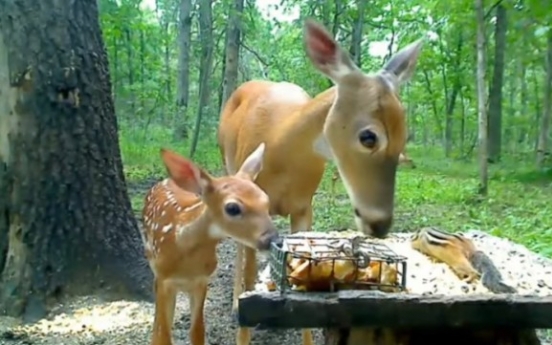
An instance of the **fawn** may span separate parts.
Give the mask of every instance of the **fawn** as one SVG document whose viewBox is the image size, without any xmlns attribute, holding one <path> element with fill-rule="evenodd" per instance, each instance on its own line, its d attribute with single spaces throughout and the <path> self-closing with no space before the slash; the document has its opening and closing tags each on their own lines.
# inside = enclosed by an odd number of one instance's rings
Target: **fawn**
<svg viewBox="0 0 552 345">
<path fill-rule="evenodd" d="M 161 149 L 161 157 L 170 177 L 154 185 L 147 194 L 143 211 L 143 238 L 146 256 L 154 275 L 155 311 L 152 340 L 151 345 L 172 345 L 172 330 L 177 292 L 185 292 L 189 295 L 191 318 L 189 336 L 193 345 L 205 345 L 205 333 L 203 311 L 208 283 L 217 266 L 216 246 L 227 236 L 249 248 L 264 251 L 269 249 L 272 243 L 280 239 L 269 214 L 269 199 L 266 193 L 253 182 L 261 170 L 265 144 L 261 143 L 245 160 L 235 175 L 217 178 L 213 177 L 190 161 L 172 151 Z"/>
</svg>

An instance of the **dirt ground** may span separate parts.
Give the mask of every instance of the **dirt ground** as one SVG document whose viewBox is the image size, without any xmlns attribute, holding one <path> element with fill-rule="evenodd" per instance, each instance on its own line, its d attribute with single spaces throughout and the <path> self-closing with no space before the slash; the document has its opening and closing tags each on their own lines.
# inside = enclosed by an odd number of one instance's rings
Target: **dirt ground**
<svg viewBox="0 0 552 345">
<path fill-rule="evenodd" d="M 149 344 L 153 319 L 153 304 L 145 302 L 104 302 L 100 296 L 73 299 L 59 306 L 51 313 L 51 317 L 33 326 L 21 328 L 15 327 L 18 321 L 3 317 L 0 323 L 0 344 L 5 345 L 115 345 L 123 344 L 136 345 Z M 227 345 L 234 344 L 236 325 L 231 312 L 233 262 L 235 247 L 230 241 L 225 241 L 219 248 L 219 267 L 209 290 L 205 311 L 207 343 L 213 345 Z M 290 330 L 291 331 L 255 330 L 251 345 L 289 345 L 301 343 L 300 331 Z M 190 344 L 187 334 L 189 323 L 188 302 L 186 296 L 182 295 L 178 299 L 174 336 L 175 344 Z M 316 336 L 320 337 L 318 330 Z"/>
<path fill-rule="evenodd" d="M 49 317 L 32 326 L 18 326 L 18 320 L 0 316 L 0 345 L 117 345 L 121 344 L 136 345 L 145 345 L 150 343 L 154 305 L 148 302 L 120 301 L 113 302 L 107 301 L 101 296 L 88 296 L 69 300 L 59 305 L 51 312 Z M 219 246 L 219 265 L 209 289 L 204 313 L 206 322 L 207 344 L 216 345 L 228 345 L 235 344 L 236 321 L 231 312 L 235 244 L 227 240 Z M 285 345 L 301 344 L 301 335 L 299 330 L 254 330 L 251 345 Z M 173 336 L 175 345 L 190 344 L 187 334 L 190 322 L 187 296 L 182 294 L 178 297 Z M 129 196 L 142 195 L 157 179 L 152 179 L 136 184 L 129 184 Z M 315 337 L 319 339 L 321 331 L 315 330 Z M 264 261 L 260 256 L 259 265 Z"/>
</svg>

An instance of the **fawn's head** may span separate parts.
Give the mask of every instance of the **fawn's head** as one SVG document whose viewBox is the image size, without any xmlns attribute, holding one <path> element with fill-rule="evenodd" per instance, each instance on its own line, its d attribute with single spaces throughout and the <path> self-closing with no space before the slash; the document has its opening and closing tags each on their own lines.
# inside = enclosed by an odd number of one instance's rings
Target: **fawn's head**
<svg viewBox="0 0 552 345">
<path fill-rule="evenodd" d="M 260 250 L 268 250 L 272 242 L 279 239 L 278 234 L 269 214 L 269 199 L 266 193 L 253 182 L 261 170 L 265 146 L 263 142 L 244 162 L 239 170 L 235 175 L 216 178 L 183 157 L 171 151 L 165 149 L 161 150 L 162 159 L 171 178 L 180 188 L 198 195 L 206 206 L 206 210 L 213 221 L 210 231 L 212 236 L 219 237 L 227 236 L 249 247 Z"/>
<path fill-rule="evenodd" d="M 313 65 L 336 84 L 336 97 L 327 117 L 322 135 L 315 141 L 315 150 L 330 159 L 334 159 L 354 209 L 355 221 L 360 231 L 376 237 L 385 237 L 392 226 L 394 207 L 395 179 L 399 156 L 405 147 L 407 136 L 405 112 L 398 95 L 399 87 L 410 78 L 413 73 L 422 45 L 422 39 L 412 43 L 395 54 L 379 72 L 368 74 L 362 72 L 323 26 L 312 20 L 306 20 L 304 28 L 304 40 L 306 53 Z"/>
</svg>

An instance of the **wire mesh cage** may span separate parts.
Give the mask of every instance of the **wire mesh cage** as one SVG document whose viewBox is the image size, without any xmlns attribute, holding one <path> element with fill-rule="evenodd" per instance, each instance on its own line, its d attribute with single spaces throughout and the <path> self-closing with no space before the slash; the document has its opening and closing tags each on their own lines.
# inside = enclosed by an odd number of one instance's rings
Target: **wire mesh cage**
<svg viewBox="0 0 552 345">
<path fill-rule="evenodd" d="M 332 292 L 343 289 L 371 289 L 392 292 L 404 291 L 406 286 L 406 257 L 398 255 L 386 245 L 363 236 L 358 236 L 353 238 L 317 236 L 296 236 L 292 235 L 285 238 L 282 244 L 272 246 L 269 262 L 270 266 L 271 278 L 281 292 L 293 291 L 328 291 Z"/>
</svg>

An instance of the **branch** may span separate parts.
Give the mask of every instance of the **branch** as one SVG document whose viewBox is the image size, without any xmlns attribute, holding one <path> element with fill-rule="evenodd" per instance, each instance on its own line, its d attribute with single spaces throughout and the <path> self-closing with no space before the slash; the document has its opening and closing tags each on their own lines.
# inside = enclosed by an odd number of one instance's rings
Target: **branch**
<svg viewBox="0 0 552 345">
<path fill-rule="evenodd" d="M 485 21 L 491 14 L 491 12 L 503 2 L 503 0 L 499 0 L 494 4 L 492 5 L 484 16 Z"/>
<path fill-rule="evenodd" d="M 245 49 L 254 55 L 265 67 L 269 67 L 271 64 L 267 62 L 264 58 L 260 56 L 260 54 L 251 48 L 247 46 L 244 42 L 241 42 L 240 45 Z"/>
</svg>

